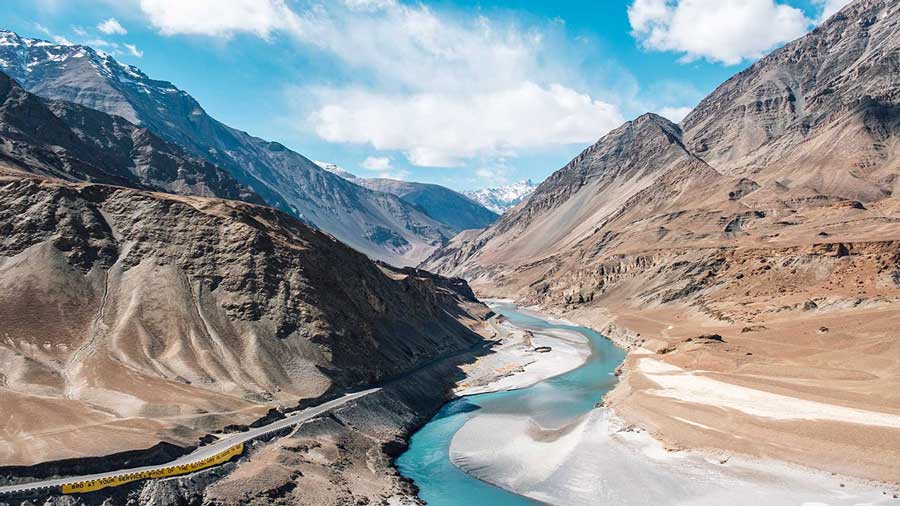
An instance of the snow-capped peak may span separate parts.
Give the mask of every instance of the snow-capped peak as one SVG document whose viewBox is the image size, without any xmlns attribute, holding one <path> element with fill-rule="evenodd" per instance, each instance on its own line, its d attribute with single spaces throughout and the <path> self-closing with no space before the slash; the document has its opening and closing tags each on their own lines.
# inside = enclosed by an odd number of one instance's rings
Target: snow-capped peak
<svg viewBox="0 0 900 506">
<path fill-rule="evenodd" d="M 84 58 L 95 70 L 98 75 L 111 82 L 130 87 L 144 94 L 170 94 L 180 92 L 171 83 L 152 80 L 137 67 L 119 62 L 114 56 L 102 50 L 83 45 L 68 45 L 56 44 L 44 40 L 22 37 L 11 31 L 0 29 L 0 69 L 24 85 L 30 78 L 39 79 L 45 67 L 51 71 L 58 66 Z"/>
<path fill-rule="evenodd" d="M 517 205 L 533 192 L 536 186 L 529 178 L 509 185 L 464 192 L 465 195 L 490 210 L 498 214 L 502 214 Z"/>
<path fill-rule="evenodd" d="M 321 168 L 325 170 L 341 177 L 345 179 L 352 180 L 357 178 L 357 176 L 337 165 L 333 163 L 318 161 L 314 160 L 313 162 Z"/>
</svg>

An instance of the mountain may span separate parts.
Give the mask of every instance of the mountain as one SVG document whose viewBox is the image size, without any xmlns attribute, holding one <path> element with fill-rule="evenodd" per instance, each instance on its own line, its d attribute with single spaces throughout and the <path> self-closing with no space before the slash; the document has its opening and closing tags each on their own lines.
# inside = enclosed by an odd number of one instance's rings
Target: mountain
<svg viewBox="0 0 900 506">
<path fill-rule="evenodd" d="M 899 472 L 890 462 L 900 450 L 896 443 L 873 448 L 866 441 L 880 429 L 815 418 L 792 422 L 762 418 L 743 400 L 773 395 L 799 403 L 814 401 L 822 410 L 847 406 L 885 414 L 900 411 L 894 379 L 898 357 L 897 326 L 900 313 L 900 10 L 898 2 L 856 0 L 804 37 L 774 51 L 718 87 L 678 125 L 648 113 L 610 132 L 541 184 L 528 199 L 482 232 L 462 234 L 422 264 L 427 270 L 466 277 L 478 293 L 542 306 L 564 318 L 594 327 L 634 352 L 624 364 L 619 384 L 604 402 L 628 423 L 645 427 L 673 448 L 705 448 L 782 460 L 845 474 L 894 482 Z M 717 385 L 702 392 L 696 381 L 714 379 Z M 733 388 L 735 403 L 722 402 Z M 674 378 L 661 387 L 660 374 Z"/>
<path fill-rule="evenodd" d="M 383 178 L 366 178 L 360 177 L 334 164 L 325 162 L 316 162 L 319 166 L 356 184 L 379 192 L 392 194 L 421 209 L 430 217 L 457 232 L 465 230 L 485 228 L 497 219 L 498 215 L 463 194 L 439 185 Z"/>
<path fill-rule="evenodd" d="M 357 176 L 341 167 L 335 164 L 326 162 L 318 161 L 314 161 L 314 163 L 323 169 L 327 171 L 337 175 L 345 179 L 352 181 L 356 180 Z"/>
<path fill-rule="evenodd" d="M 70 103 L 59 101 L 47 101 L 25 91 L 12 79 L 0 71 L 0 159 L 4 165 L 30 173 L 74 181 L 88 181 L 175 193 L 243 200 L 261 204 L 262 200 L 224 171 L 203 160 L 189 155 L 179 148 L 161 140 L 146 129 L 137 127 L 124 119 Z"/>
<path fill-rule="evenodd" d="M 789 188 L 806 188 L 812 191 L 864 201 L 875 201 L 897 193 L 896 165 L 897 155 L 892 146 L 895 134 L 900 87 L 896 57 L 899 52 L 897 5 L 891 2 L 857 1 L 806 36 L 773 53 L 730 79 L 702 101 L 683 121 L 685 145 L 726 174 L 753 178 L 762 184 L 782 183 Z"/>
<path fill-rule="evenodd" d="M 121 117 L 229 172 L 237 181 L 249 187 L 267 203 L 336 236 L 340 240 L 373 257 L 397 265 L 416 264 L 453 235 L 453 231 L 396 196 L 369 190 L 322 169 L 308 159 L 276 142 L 269 142 L 223 124 L 209 116 L 195 99 L 169 82 L 151 79 L 136 67 L 122 64 L 106 54 L 85 46 L 62 46 L 39 40 L 23 38 L 9 31 L 0 31 L 0 69 L 18 81 L 26 90 L 45 98 L 70 102 Z"/>
<path fill-rule="evenodd" d="M 463 192 L 467 197 L 479 203 L 483 206 L 497 214 L 501 215 L 517 205 L 531 194 L 536 187 L 529 178 L 506 186 L 487 188 Z"/>
<path fill-rule="evenodd" d="M 138 191 L 134 189 L 13 174 L 0 177 L 0 305 L 2 375 L 0 380 L 0 403 L 8 418 L 1 431 L 6 444 L 0 452 L 6 466 L 149 447 L 162 439 L 187 446 L 206 433 L 228 424 L 253 422 L 275 404 L 290 404 L 401 377 L 482 342 L 475 330 L 486 312 L 463 281 L 377 264 L 331 237 L 277 210 L 236 201 Z M 446 387 L 415 383 L 420 404 L 440 403 Z M 396 401 L 382 401 L 396 410 Z"/>
<path fill-rule="evenodd" d="M 868 203 L 891 202 L 897 191 L 900 154 L 894 147 L 900 131 L 900 68 L 896 63 L 900 45 L 897 28 L 900 6 L 873 0 L 858 0 L 804 37 L 772 53 L 721 85 L 678 125 L 653 114 L 645 115 L 612 131 L 542 183 L 522 206 L 509 212 L 481 234 L 437 253 L 424 265 L 458 273 L 535 267 L 532 262 L 554 262 L 579 250 L 579 262 L 613 254 L 618 246 L 632 251 L 689 245 L 719 245 L 731 247 L 747 240 L 749 234 L 765 243 L 791 241 L 833 242 L 831 231 L 813 238 L 795 228 L 789 233 L 781 227 L 798 227 L 795 215 L 809 219 L 802 208 L 868 209 Z M 685 187 L 698 187 L 695 197 L 687 199 L 681 190 Z M 565 270 L 553 268 L 550 277 L 562 276 Z M 843 230 L 844 234 L 860 233 L 864 230 Z"/>
<path fill-rule="evenodd" d="M 480 204 L 455 191 L 439 185 L 405 181 L 383 178 L 357 178 L 352 181 L 360 185 L 376 191 L 393 194 L 423 210 L 428 216 L 458 232 L 465 230 L 485 228 L 498 218 L 497 214 L 487 209 Z"/>
<path fill-rule="evenodd" d="M 655 186 L 660 176 L 669 173 L 677 173 L 687 181 L 695 178 L 720 176 L 717 172 L 687 150 L 680 140 L 681 128 L 656 114 L 646 114 L 612 131 L 538 186 L 525 203 L 507 212 L 493 225 L 480 234 L 460 243 L 458 239 L 431 257 L 424 265 L 438 271 L 451 271 L 472 275 L 485 269 L 499 271 L 522 263 L 527 265 L 575 247 L 580 248 L 597 240 L 608 241 L 601 232 L 611 221 L 627 213 L 641 192 Z M 554 269 L 552 273 L 560 275 L 567 271 Z"/>
</svg>

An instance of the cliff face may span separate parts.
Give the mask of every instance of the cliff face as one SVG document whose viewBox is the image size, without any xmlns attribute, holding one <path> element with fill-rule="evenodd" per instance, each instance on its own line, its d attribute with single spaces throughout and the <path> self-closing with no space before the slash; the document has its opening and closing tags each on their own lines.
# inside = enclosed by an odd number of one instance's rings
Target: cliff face
<svg viewBox="0 0 900 506">
<path fill-rule="evenodd" d="M 358 252 L 278 211 L 234 201 L 167 195 L 106 186 L 17 177 L 0 178 L 0 328 L 0 359 L 4 365 L 0 401 L 10 415 L 2 439 L 16 442 L 5 449 L 4 463 L 24 463 L 152 446 L 159 438 L 185 444 L 204 432 L 261 416 L 269 402 L 285 403 L 395 378 L 448 355 L 461 353 L 482 341 L 473 330 L 486 312 L 463 282 L 376 265 Z"/>
</svg>

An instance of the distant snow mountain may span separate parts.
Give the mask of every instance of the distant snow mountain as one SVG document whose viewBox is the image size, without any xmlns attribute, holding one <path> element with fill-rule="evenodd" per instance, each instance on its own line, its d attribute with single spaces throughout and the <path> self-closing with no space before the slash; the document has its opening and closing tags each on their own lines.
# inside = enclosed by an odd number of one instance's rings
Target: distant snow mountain
<svg viewBox="0 0 900 506">
<path fill-rule="evenodd" d="M 152 79 L 136 67 L 120 63 L 106 53 L 82 45 L 58 45 L 45 41 L 21 37 L 12 32 L 0 29 L 0 68 L 28 91 L 44 98 L 71 102 L 124 118 L 135 125 L 145 128 L 163 140 L 178 145 L 189 154 L 203 159 L 226 171 L 239 183 L 250 188 L 270 206 L 288 212 L 374 258 L 399 266 L 417 264 L 457 232 L 429 216 L 418 207 L 392 194 L 370 190 L 322 168 L 284 145 L 258 138 L 211 118 L 194 98 L 171 83 Z"/>
<path fill-rule="evenodd" d="M 314 163 L 323 169 L 334 174 L 351 181 L 357 179 L 356 175 L 333 163 L 326 162 L 315 160 L 314 159 Z"/>
<path fill-rule="evenodd" d="M 537 186 L 530 179 L 526 179 L 509 185 L 497 187 L 486 188 L 478 190 L 463 192 L 467 197 L 479 203 L 486 208 L 498 214 L 502 214 L 519 204 L 533 192 Z"/>
<path fill-rule="evenodd" d="M 456 191 L 439 185 L 383 178 L 362 178 L 333 163 L 317 161 L 315 163 L 325 170 L 342 177 L 356 184 L 374 191 L 382 192 L 394 195 L 424 211 L 426 215 L 457 232 L 468 230 L 485 228 L 494 222 L 500 216 L 479 203 Z"/>
</svg>

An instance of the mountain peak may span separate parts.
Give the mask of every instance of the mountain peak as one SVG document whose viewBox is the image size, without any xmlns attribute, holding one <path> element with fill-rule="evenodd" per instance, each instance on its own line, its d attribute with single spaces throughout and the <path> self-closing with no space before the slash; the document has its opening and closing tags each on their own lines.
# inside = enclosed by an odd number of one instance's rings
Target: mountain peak
<svg viewBox="0 0 900 506">
<path fill-rule="evenodd" d="M 498 214 L 502 214 L 517 205 L 531 194 L 535 190 L 536 186 L 531 179 L 526 179 L 508 185 L 498 186 L 463 192 L 464 195 L 492 211 Z"/>
</svg>

